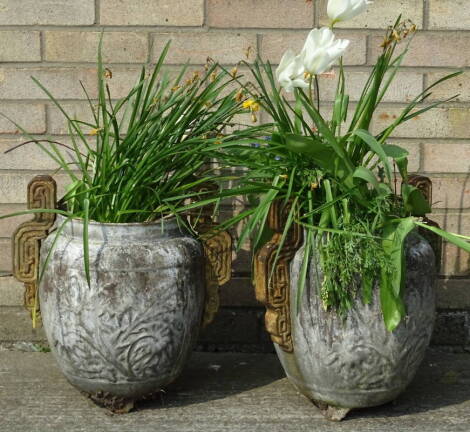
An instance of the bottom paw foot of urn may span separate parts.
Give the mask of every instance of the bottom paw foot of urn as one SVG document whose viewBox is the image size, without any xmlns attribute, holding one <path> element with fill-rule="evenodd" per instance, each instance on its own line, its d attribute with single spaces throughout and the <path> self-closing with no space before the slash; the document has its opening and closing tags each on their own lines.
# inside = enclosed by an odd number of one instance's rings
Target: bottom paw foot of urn
<svg viewBox="0 0 470 432">
<path fill-rule="evenodd" d="M 328 404 L 321 401 L 312 400 L 313 404 L 318 408 L 325 418 L 331 421 L 340 421 L 344 419 L 351 409 L 349 408 L 336 407 Z"/>
<path fill-rule="evenodd" d="M 135 400 L 121 397 L 115 396 L 107 392 L 102 392 L 101 391 L 94 393 L 83 393 L 96 404 L 106 409 L 114 414 L 126 414 L 133 410 L 135 406 Z"/>
</svg>

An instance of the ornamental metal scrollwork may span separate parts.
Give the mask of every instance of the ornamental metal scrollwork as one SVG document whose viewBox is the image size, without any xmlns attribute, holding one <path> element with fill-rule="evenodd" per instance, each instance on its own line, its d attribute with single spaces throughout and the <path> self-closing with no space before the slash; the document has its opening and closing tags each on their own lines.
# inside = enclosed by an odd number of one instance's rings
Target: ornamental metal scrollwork
<svg viewBox="0 0 470 432">
<path fill-rule="evenodd" d="M 55 221 L 55 213 L 40 212 L 34 214 L 33 220 L 21 224 L 13 235 L 13 273 L 17 280 L 24 283 L 25 287 L 24 304 L 33 314 L 39 314 L 39 304 L 35 300 L 37 289 L 37 283 L 39 275 L 39 264 L 40 242 L 46 238 Z M 219 286 L 231 279 L 231 255 L 232 239 L 229 233 L 225 231 L 213 231 L 216 226 L 211 217 L 206 215 L 209 211 L 192 219 L 196 221 L 197 230 L 202 238 L 205 255 L 206 301 L 203 319 L 203 325 L 210 324 L 219 308 Z M 29 183 L 27 201 L 29 209 L 56 209 L 57 197 L 57 186 L 53 178 L 47 175 L 37 176 Z M 201 187 L 200 191 L 213 190 L 212 184 Z"/>
<path fill-rule="evenodd" d="M 290 208 L 289 204 L 283 206 L 281 202 L 276 201 L 271 206 L 268 217 L 268 227 L 275 232 L 270 241 L 265 244 L 257 253 L 255 257 L 255 290 L 257 300 L 266 305 L 265 324 L 266 328 L 271 337 L 272 341 L 279 345 L 285 352 L 293 352 L 293 347 L 291 331 L 290 298 L 290 264 L 296 253 L 302 244 L 303 238 L 303 231 L 298 224 L 293 223 L 287 235 L 282 248 L 276 259 L 276 255 Z"/>
<path fill-rule="evenodd" d="M 30 221 L 22 223 L 16 230 L 13 235 L 13 274 L 18 281 L 23 282 L 25 287 L 24 302 L 25 307 L 34 315 L 39 315 L 39 303 L 35 301 L 39 274 L 39 264 L 40 244 L 41 240 L 47 237 L 48 233 L 55 221 L 55 213 L 39 212 L 34 214 L 34 218 Z M 27 205 L 28 209 L 56 209 L 57 191 L 56 183 L 52 177 L 47 175 L 40 175 L 33 178 L 28 186 L 27 199 Z"/>
<path fill-rule="evenodd" d="M 440 273 L 442 250 L 443 244 L 442 237 L 424 228 L 420 227 L 418 230 L 420 235 L 422 235 L 430 244 L 434 252 L 436 260 L 436 271 Z M 430 178 L 420 175 L 410 175 L 407 183 L 413 186 L 420 190 L 431 208 L 432 205 L 432 182 Z M 431 226 L 439 228 L 439 224 L 424 216 L 423 222 Z"/>
<path fill-rule="evenodd" d="M 212 322 L 220 306 L 219 291 L 219 287 L 229 281 L 231 277 L 232 263 L 232 236 L 226 231 L 219 231 L 211 216 L 214 207 L 209 205 L 205 207 L 199 213 L 191 212 L 191 218 L 197 231 L 200 236 L 203 244 L 205 259 L 205 268 L 206 298 L 202 322 L 202 326 L 205 327 Z M 198 188 L 198 192 L 208 193 L 213 192 L 217 189 L 216 185 L 211 183 L 206 183 Z"/>
<path fill-rule="evenodd" d="M 255 290 L 257 300 L 266 305 L 265 324 L 266 328 L 272 340 L 286 352 L 293 352 L 291 329 L 290 304 L 290 264 L 303 240 L 303 233 L 299 225 L 294 223 L 290 229 L 282 249 L 278 256 L 276 266 L 273 272 L 274 261 L 290 207 L 288 205 L 283 207 L 280 202 L 274 202 L 271 207 L 268 219 L 269 228 L 274 231 L 272 238 L 257 253 L 255 257 Z M 420 189 L 431 206 L 432 203 L 432 181 L 426 176 L 410 176 L 408 183 Z M 423 228 L 420 232 L 429 241 L 434 250 L 436 257 L 437 268 L 439 268 L 442 246 L 442 238 Z M 439 225 L 425 217 L 425 222 L 434 227 Z"/>
</svg>

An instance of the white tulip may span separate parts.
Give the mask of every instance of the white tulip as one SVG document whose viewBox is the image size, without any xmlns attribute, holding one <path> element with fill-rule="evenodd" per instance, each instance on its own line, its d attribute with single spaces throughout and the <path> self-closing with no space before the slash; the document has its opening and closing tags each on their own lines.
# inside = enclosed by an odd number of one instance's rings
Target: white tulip
<svg viewBox="0 0 470 432">
<path fill-rule="evenodd" d="M 296 56 L 290 48 L 284 54 L 276 71 L 276 77 L 281 86 L 288 92 L 292 92 L 296 87 L 307 88 L 308 84 L 304 78 L 304 74 L 305 70 L 300 56 Z"/>
<path fill-rule="evenodd" d="M 360 14 L 366 10 L 366 6 L 374 2 L 366 0 L 328 0 L 327 13 L 332 23 L 349 20 Z"/>
<path fill-rule="evenodd" d="M 313 75 L 319 75 L 331 68 L 338 58 L 342 56 L 349 44 L 349 40 L 336 39 L 334 34 L 327 26 L 320 29 L 313 29 L 309 34 L 300 55 L 304 67 L 306 71 Z"/>
</svg>

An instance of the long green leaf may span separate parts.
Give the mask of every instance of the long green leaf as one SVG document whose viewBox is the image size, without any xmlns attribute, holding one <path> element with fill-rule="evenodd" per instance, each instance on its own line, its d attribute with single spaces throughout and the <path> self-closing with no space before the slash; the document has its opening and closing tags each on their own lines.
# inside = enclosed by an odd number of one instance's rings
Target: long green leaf
<svg viewBox="0 0 470 432">
<path fill-rule="evenodd" d="M 90 266 L 89 243 L 89 199 L 85 198 L 83 203 L 84 207 L 83 224 L 83 241 L 84 263 L 84 268 L 87 282 L 90 287 L 91 282 L 90 275 Z"/>
<path fill-rule="evenodd" d="M 415 224 L 432 232 L 440 236 L 445 240 L 453 244 L 462 249 L 468 253 L 470 253 L 470 236 L 464 236 L 451 233 L 448 232 L 434 226 L 429 225 L 423 222 L 415 221 Z"/>
<path fill-rule="evenodd" d="M 389 183 L 391 183 L 391 175 L 392 169 L 390 163 L 384 150 L 382 146 L 368 131 L 359 129 L 359 130 L 354 131 L 353 135 L 358 136 L 363 142 L 367 144 L 370 149 L 377 155 L 383 164 L 387 178 Z"/>
<path fill-rule="evenodd" d="M 365 167 L 361 166 L 360 166 L 358 167 L 357 167 L 353 174 L 353 178 L 361 179 L 372 185 L 380 194 L 380 186 L 379 182 L 377 178 L 373 173 L 372 171 Z"/>
<path fill-rule="evenodd" d="M 412 217 L 408 217 L 397 222 L 386 225 L 384 229 L 383 249 L 393 271 L 390 275 L 386 268 L 382 268 L 380 283 L 380 292 L 381 304 L 385 325 L 389 331 L 393 331 L 397 326 L 405 314 L 405 307 L 402 299 L 405 281 L 405 277 L 406 271 L 404 246 L 406 237 L 415 227 L 415 222 Z"/>
</svg>

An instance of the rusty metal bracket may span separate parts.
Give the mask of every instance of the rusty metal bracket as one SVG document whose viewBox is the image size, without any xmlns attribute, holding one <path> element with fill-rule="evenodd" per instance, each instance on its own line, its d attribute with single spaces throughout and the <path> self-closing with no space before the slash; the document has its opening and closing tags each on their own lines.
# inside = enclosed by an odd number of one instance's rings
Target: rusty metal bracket
<svg viewBox="0 0 470 432">
<path fill-rule="evenodd" d="M 15 231 L 12 238 L 13 242 L 13 274 L 18 281 L 23 282 L 25 287 L 24 302 L 25 307 L 30 310 L 31 314 L 38 316 L 39 312 L 39 305 L 36 300 L 37 286 L 39 273 L 40 243 L 42 239 L 46 238 L 50 229 L 54 224 L 56 215 L 53 213 L 39 212 L 34 214 L 34 218 L 30 221 L 22 223 Z M 28 209 L 56 209 L 57 191 L 56 183 L 52 177 L 47 175 L 40 175 L 33 178 L 28 186 L 27 197 L 27 205 Z"/>
<path fill-rule="evenodd" d="M 436 271 L 439 273 L 441 265 L 441 260 L 443 244 L 442 237 L 424 228 L 420 227 L 418 231 L 430 244 L 434 252 L 436 261 Z M 420 175 L 409 175 L 408 184 L 409 184 L 417 188 L 421 191 L 431 207 L 432 205 L 432 182 L 430 178 Z M 424 216 L 423 221 L 428 225 L 439 228 L 439 224 Z"/>
<path fill-rule="evenodd" d="M 270 241 L 265 244 L 257 253 L 254 260 L 255 266 L 255 276 L 254 281 L 257 300 L 266 305 L 265 323 L 266 329 L 270 334 L 272 341 L 279 345 L 285 352 L 293 352 L 293 348 L 291 332 L 290 301 L 290 263 L 303 242 L 303 232 L 299 225 L 293 224 L 288 234 L 282 249 L 279 254 L 277 263 L 274 263 L 277 250 L 281 239 L 288 213 L 290 209 L 289 205 L 283 207 L 281 202 L 276 201 L 271 206 L 268 218 L 268 227 L 275 232 Z M 422 191 L 431 206 L 432 200 L 432 183 L 429 178 L 422 176 L 410 176 L 409 183 Z M 435 252 L 437 268 L 439 268 L 442 246 L 442 238 L 427 230 L 423 229 L 419 232 L 429 241 Z M 433 226 L 438 226 L 438 224 L 424 217 L 425 222 Z"/>
<path fill-rule="evenodd" d="M 275 262 L 277 252 L 290 208 L 290 204 L 283 206 L 281 201 L 274 201 L 271 206 L 268 217 L 268 227 L 275 232 L 270 241 L 265 244 L 257 253 L 255 257 L 255 290 L 257 300 L 266 305 L 265 323 L 266 329 L 270 334 L 272 341 L 279 345 L 285 352 L 293 352 L 291 329 L 290 298 L 290 264 L 303 241 L 303 230 L 298 224 L 293 223 L 287 235 L 282 248 Z"/>
<path fill-rule="evenodd" d="M 219 287 L 228 282 L 231 278 L 232 262 L 232 236 L 226 231 L 217 230 L 217 225 L 212 218 L 213 206 L 207 206 L 198 213 L 192 212 L 191 217 L 196 230 L 201 237 L 203 245 L 205 257 L 205 268 L 206 298 L 202 322 L 202 326 L 205 327 L 212 322 L 220 306 Z M 198 192 L 211 192 L 217 189 L 216 185 L 212 183 L 206 183 L 198 188 Z"/>
<path fill-rule="evenodd" d="M 39 274 L 39 263 L 40 243 L 48 234 L 55 221 L 56 215 L 52 213 L 41 212 L 34 214 L 34 218 L 30 221 L 22 223 L 13 234 L 13 274 L 17 280 L 24 283 L 25 287 L 24 304 L 30 310 L 32 315 L 39 316 L 39 305 L 36 299 L 37 286 Z M 229 281 L 231 277 L 231 260 L 232 238 L 228 232 L 213 230 L 217 226 L 206 212 L 202 215 L 192 216 L 196 223 L 196 229 L 202 238 L 205 256 L 206 300 L 203 321 L 204 326 L 211 322 L 219 308 L 219 286 Z M 36 176 L 29 184 L 27 197 L 28 209 L 53 209 L 57 207 L 57 188 L 56 183 L 52 177 L 47 175 Z M 199 189 L 200 191 L 213 190 L 215 186 L 206 184 Z"/>
</svg>

